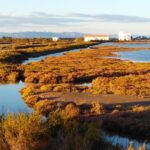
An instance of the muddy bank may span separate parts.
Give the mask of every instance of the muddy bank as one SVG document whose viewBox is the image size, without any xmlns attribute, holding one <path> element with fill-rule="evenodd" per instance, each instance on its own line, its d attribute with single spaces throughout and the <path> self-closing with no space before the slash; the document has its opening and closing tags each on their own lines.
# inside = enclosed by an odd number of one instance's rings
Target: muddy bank
<svg viewBox="0 0 150 150">
<path fill-rule="evenodd" d="M 88 104 L 95 102 L 98 102 L 102 104 L 118 105 L 121 104 L 128 106 L 128 105 L 130 106 L 138 104 L 145 105 L 145 106 L 150 104 L 150 98 L 143 98 L 135 96 L 119 95 L 95 95 L 88 93 L 70 92 L 40 92 L 34 95 L 40 98 L 41 96 L 41 100 L 44 99 L 46 99 L 52 101 L 58 101 L 75 102 L 77 104 L 87 103 Z"/>
</svg>

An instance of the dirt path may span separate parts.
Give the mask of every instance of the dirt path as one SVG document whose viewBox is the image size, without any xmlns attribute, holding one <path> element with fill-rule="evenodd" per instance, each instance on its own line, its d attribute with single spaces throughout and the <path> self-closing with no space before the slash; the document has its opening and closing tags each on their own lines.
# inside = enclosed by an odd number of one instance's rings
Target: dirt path
<svg viewBox="0 0 150 150">
<path fill-rule="evenodd" d="M 133 105 L 137 104 L 146 105 L 150 105 L 150 98 L 142 98 L 134 96 L 128 96 L 112 95 L 94 95 L 87 93 L 62 93 L 56 92 L 52 92 L 50 93 L 43 93 L 40 97 L 42 96 L 45 100 L 45 98 L 56 101 L 73 101 L 77 103 L 78 104 L 86 103 L 99 102 L 105 104 L 116 104 Z"/>
</svg>

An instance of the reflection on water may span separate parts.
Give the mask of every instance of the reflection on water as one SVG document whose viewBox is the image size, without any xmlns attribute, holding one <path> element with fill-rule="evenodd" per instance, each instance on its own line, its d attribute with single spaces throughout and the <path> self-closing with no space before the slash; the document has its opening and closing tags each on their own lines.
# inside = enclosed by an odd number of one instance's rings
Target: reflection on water
<svg viewBox="0 0 150 150">
<path fill-rule="evenodd" d="M 117 52 L 116 54 L 120 55 L 116 57 L 114 58 L 118 58 L 122 60 L 130 60 L 134 62 L 150 62 L 150 50 L 138 50 L 140 51 L 136 51 L 124 52 Z"/>
<path fill-rule="evenodd" d="M 110 58 L 117 58 L 123 60 L 129 60 L 135 62 L 150 62 L 150 50 L 139 50 L 137 51 L 120 52 L 116 52 L 114 53 L 119 55 L 116 57 L 107 57 Z M 129 48 L 150 48 L 150 43 L 117 43 L 112 42 L 108 43 L 104 43 L 99 46 L 115 46 Z"/>
<path fill-rule="evenodd" d="M 92 83 L 83 83 L 81 84 L 76 84 L 76 86 L 84 86 L 91 87 L 92 85 Z"/>
<path fill-rule="evenodd" d="M 20 94 L 19 91 L 20 89 L 24 87 L 24 83 L 20 81 L 18 84 L 4 84 L 0 85 L 0 113 L 4 113 L 7 114 L 9 112 L 13 112 L 15 113 L 23 111 L 28 112 L 32 110 L 30 109 L 29 109 L 22 99 Z"/>
<path fill-rule="evenodd" d="M 150 48 L 150 41 L 149 43 L 147 42 L 143 43 L 145 42 L 137 43 L 120 43 L 114 42 L 110 42 L 108 43 L 103 43 L 99 46 L 115 46 L 119 47 L 132 48 Z"/>
<path fill-rule="evenodd" d="M 127 138 L 129 137 L 124 137 L 116 135 L 110 135 L 106 134 L 105 137 L 106 141 L 111 142 L 114 146 L 118 145 L 122 147 L 122 148 L 126 150 L 130 143 L 133 143 L 134 148 L 136 149 L 141 146 L 145 143 L 146 144 L 146 148 L 149 150 L 150 148 L 150 143 L 146 143 L 146 141 L 141 142 L 137 142 L 139 141 L 132 139 Z"/>
<path fill-rule="evenodd" d="M 63 54 L 67 52 L 57 52 L 59 53 L 50 54 L 42 56 L 30 58 L 29 59 L 24 61 L 22 64 L 28 64 L 28 63 L 40 61 L 50 56 L 60 56 L 65 55 Z M 70 52 L 76 52 L 80 51 L 80 49 L 76 49 L 74 50 L 70 50 Z M 69 52 L 69 51 L 68 50 L 68 52 Z"/>
</svg>

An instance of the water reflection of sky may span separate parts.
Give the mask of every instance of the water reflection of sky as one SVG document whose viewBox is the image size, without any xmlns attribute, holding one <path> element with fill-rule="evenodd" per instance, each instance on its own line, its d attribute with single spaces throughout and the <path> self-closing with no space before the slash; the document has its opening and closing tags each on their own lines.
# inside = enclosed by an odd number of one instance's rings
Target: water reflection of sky
<svg viewBox="0 0 150 150">
<path fill-rule="evenodd" d="M 140 51 L 136 51 L 124 52 L 118 52 L 116 53 L 120 56 L 116 57 L 122 60 L 130 60 L 134 62 L 150 62 L 150 50 L 138 50 Z"/>
<path fill-rule="evenodd" d="M 4 113 L 7 114 L 9 112 L 16 112 L 25 111 L 27 112 L 31 110 L 27 107 L 27 106 L 22 99 L 20 94 L 19 91 L 20 89 L 24 87 L 24 83 L 22 82 L 17 83 L 19 84 L 8 84 L 0 85 L 0 113 Z"/>
<path fill-rule="evenodd" d="M 29 59 L 24 61 L 23 64 L 28 64 L 28 63 L 40 61 L 50 56 L 60 56 L 64 55 L 65 52 L 57 52 L 59 53 L 50 54 L 42 56 L 30 58 Z M 72 52 L 76 52 L 80 51 L 80 49 L 77 49 L 73 50 L 69 50 Z M 68 52 L 69 52 L 69 51 L 68 50 Z"/>
<path fill-rule="evenodd" d="M 120 47 L 133 48 L 150 48 L 150 43 L 121 43 L 113 42 L 109 42 L 107 43 L 103 43 L 99 46 L 116 46 Z"/>
<path fill-rule="evenodd" d="M 129 144 L 129 143 L 133 143 L 134 148 L 136 149 L 144 144 L 144 142 L 145 142 L 147 150 L 148 149 L 149 150 L 150 148 L 150 143 L 146 143 L 146 141 L 140 142 L 136 141 L 138 140 L 129 139 L 128 137 L 124 137 L 116 135 L 105 135 L 105 137 L 107 141 L 112 143 L 114 146 L 119 145 L 124 149 L 126 150 Z"/>
<path fill-rule="evenodd" d="M 135 62 L 150 62 L 150 50 L 139 50 L 137 51 L 120 52 L 114 52 L 120 56 L 114 57 L 110 57 L 113 58 L 117 58 L 123 60 L 129 60 Z M 120 47 L 133 48 L 141 48 L 139 47 L 146 48 L 150 48 L 150 43 L 127 43 L 129 44 L 125 43 L 124 44 L 109 42 L 111 43 L 104 43 L 100 45 L 103 46 L 116 46 Z"/>
</svg>

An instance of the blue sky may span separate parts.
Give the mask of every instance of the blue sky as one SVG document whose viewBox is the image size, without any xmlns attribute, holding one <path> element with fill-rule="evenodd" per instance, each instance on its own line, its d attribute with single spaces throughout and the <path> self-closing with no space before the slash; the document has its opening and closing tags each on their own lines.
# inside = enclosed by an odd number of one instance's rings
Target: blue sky
<svg viewBox="0 0 150 150">
<path fill-rule="evenodd" d="M 104 33 L 111 34 L 116 33 L 120 31 L 126 31 L 130 32 L 134 34 L 146 34 L 150 35 L 150 29 L 149 31 L 150 23 L 150 9 L 149 11 L 150 1 L 148 0 L 125 0 L 127 1 L 119 0 L 23 0 L 25 1 L 17 0 L 0 0 L 0 32 L 7 32 L 30 31 L 46 31 L 57 32 L 74 31 L 78 32 L 99 33 Z"/>
</svg>

